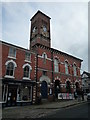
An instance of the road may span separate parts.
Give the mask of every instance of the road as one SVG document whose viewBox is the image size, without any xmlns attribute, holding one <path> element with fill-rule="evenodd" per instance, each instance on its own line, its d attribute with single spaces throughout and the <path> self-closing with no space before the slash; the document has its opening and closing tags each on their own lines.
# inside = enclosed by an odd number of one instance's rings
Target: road
<svg viewBox="0 0 90 120">
<path fill-rule="evenodd" d="M 42 117 L 45 118 L 86 118 L 90 117 L 89 115 L 90 111 L 90 103 L 82 103 L 84 104 L 80 104 L 75 106 L 70 107 L 57 110 L 56 112 L 52 114 L 52 112 L 50 115 Z"/>
</svg>

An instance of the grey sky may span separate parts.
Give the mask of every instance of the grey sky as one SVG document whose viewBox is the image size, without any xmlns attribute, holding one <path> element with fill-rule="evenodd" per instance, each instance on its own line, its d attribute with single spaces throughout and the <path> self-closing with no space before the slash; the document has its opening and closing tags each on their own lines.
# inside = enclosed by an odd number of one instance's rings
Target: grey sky
<svg viewBox="0 0 90 120">
<path fill-rule="evenodd" d="M 30 33 L 29 35 L 30 29 L 30 18 L 38 11 L 36 10 L 40 10 L 46 14 L 51 17 L 51 45 L 52 47 L 69 54 L 77 57 L 83 59 L 82 68 L 82 70 L 84 70 L 88 71 L 88 3 L 86 2 L 74 2 L 76 3 L 70 2 L 41 2 L 34 3 L 32 2 L 23 2 L 19 3 L 15 2 L 16 3 L 7 2 L 9 3 L 2 3 L 2 38 L 0 38 L 1 39 L 4 41 L 20 46 L 24 47 L 25 48 L 29 48 L 29 41 Z"/>
</svg>

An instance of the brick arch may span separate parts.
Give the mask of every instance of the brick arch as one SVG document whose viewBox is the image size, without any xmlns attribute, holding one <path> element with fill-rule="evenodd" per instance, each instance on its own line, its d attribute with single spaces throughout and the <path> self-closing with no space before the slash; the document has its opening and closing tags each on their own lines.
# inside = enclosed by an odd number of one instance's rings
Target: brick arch
<svg viewBox="0 0 90 120">
<path fill-rule="evenodd" d="M 40 82 L 45 81 L 46 81 L 48 85 L 50 82 L 50 78 L 47 76 L 41 76 L 40 78 Z"/>
</svg>

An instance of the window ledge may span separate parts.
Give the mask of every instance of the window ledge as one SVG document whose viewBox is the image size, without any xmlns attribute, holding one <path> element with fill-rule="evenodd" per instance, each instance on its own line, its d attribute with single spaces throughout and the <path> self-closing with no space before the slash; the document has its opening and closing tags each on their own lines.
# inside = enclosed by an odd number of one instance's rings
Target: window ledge
<svg viewBox="0 0 90 120">
<path fill-rule="evenodd" d="M 32 80 L 30 78 L 24 77 L 23 76 L 23 80 Z"/>
<path fill-rule="evenodd" d="M 13 76 L 5 75 L 5 78 L 16 78 Z"/>
<path fill-rule="evenodd" d="M 8 58 L 15 59 L 16 59 L 16 57 L 8 56 Z"/>
<path fill-rule="evenodd" d="M 22 100 L 20 101 L 16 101 L 19 102 L 31 102 L 31 100 L 27 100 L 27 101 Z"/>
<path fill-rule="evenodd" d="M 28 60 L 27 60 L 24 61 L 30 63 L 32 62 Z"/>
</svg>

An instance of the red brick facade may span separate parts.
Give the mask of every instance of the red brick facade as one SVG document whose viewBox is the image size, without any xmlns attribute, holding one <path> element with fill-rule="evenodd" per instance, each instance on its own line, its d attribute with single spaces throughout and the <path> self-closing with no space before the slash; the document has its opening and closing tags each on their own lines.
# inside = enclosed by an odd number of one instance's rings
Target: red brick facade
<svg viewBox="0 0 90 120">
<path fill-rule="evenodd" d="M 1 50 L 0 50 L 0 54 L 2 54 L 2 58 L 0 56 L 0 63 L 2 59 L 2 74 L 0 72 L 0 78 L 4 79 L 3 80 L 3 94 L 6 94 L 7 97 L 5 99 L 5 95 L 2 96 L 4 101 L 8 101 L 8 105 L 10 105 L 10 102 L 14 97 L 15 101 L 13 100 L 13 104 L 16 105 L 16 100 L 17 102 L 21 100 L 23 102 L 28 101 L 33 103 L 37 102 L 37 98 L 44 98 L 50 100 L 57 98 L 58 93 L 67 93 L 65 92 L 73 93 L 76 88 L 76 84 L 77 82 L 80 88 L 81 86 L 81 77 L 80 72 L 81 64 L 82 60 L 73 56 L 69 55 L 66 53 L 59 51 L 55 49 L 51 48 L 50 28 L 50 17 L 39 11 L 32 17 L 31 22 L 30 42 L 30 50 L 25 49 L 14 45 L 3 42 L 0 42 L 0 49 L 1 49 L 2 46 L 2 53 Z M 11 62 L 15 65 L 14 72 L 12 77 L 6 75 L 6 69 L 10 69 L 6 66 Z M 16 52 L 16 56 L 14 57 L 9 56 L 10 48 L 10 47 L 15 48 Z M 14 94 L 11 92 L 11 88 L 14 91 L 11 86 L 13 86 L 11 84 L 16 85 L 13 87 L 15 87 L 17 94 L 12 95 Z M 25 58 L 26 52 L 30 53 L 30 61 L 25 60 Z M 67 81 L 69 81 L 69 85 L 67 88 Z M 25 78 L 23 78 L 24 74 L 27 75 Z M 10 92 L 6 92 L 6 90 L 8 91 Z M 24 67 L 28 66 L 27 67 L 27 68 Z M 29 76 L 28 74 L 29 71 Z M 16 80 L 17 82 L 14 81 Z M 28 91 L 27 89 L 28 86 Z M 8 82 L 7 81 L 8 78 Z"/>
</svg>

